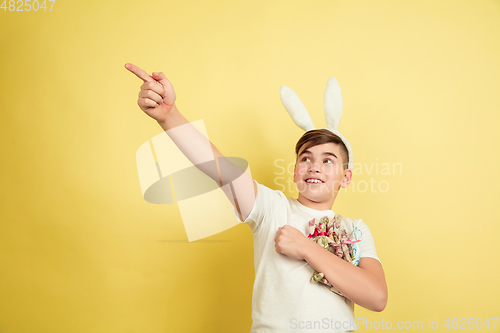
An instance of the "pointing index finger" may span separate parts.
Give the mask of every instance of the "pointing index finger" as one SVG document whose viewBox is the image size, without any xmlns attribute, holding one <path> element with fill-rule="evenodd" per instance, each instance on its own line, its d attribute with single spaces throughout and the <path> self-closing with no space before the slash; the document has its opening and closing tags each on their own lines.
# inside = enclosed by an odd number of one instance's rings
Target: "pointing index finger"
<svg viewBox="0 0 500 333">
<path fill-rule="evenodd" d="M 125 66 L 125 68 L 134 74 L 139 78 L 145 82 L 152 81 L 154 81 L 154 79 L 148 74 L 143 70 L 136 66 L 130 63 L 126 63 Z"/>
</svg>

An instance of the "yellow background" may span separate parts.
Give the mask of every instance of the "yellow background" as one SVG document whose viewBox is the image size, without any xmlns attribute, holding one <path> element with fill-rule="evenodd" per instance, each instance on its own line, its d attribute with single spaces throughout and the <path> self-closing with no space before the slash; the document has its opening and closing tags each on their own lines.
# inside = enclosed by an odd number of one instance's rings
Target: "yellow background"
<svg viewBox="0 0 500 333">
<path fill-rule="evenodd" d="M 317 127 L 324 127 L 323 93 L 328 78 L 335 75 L 342 89 L 345 110 L 339 128 L 353 146 L 354 162 L 367 165 L 353 180 L 389 183 L 389 191 L 345 191 L 333 206 L 337 213 L 364 220 L 371 227 L 389 286 L 389 303 L 381 314 L 356 307 L 355 316 L 373 321 L 423 321 L 426 332 L 429 320 L 439 319 L 441 332 L 445 318 L 500 318 L 499 221 L 500 183 L 498 145 L 500 137 L 500 1 L 456 1 L 294 1 L 57 1 L 51 11 L 12 12 L 0 10 L 0 109 L 1 113 L 0 332 L 249 332 L 254 271 L 252 233 L 245 224 L 197 242 L 188 243 L 177 205 L 151 205 L 142 199 L 134 154 L 140 145 L 163 130 L 135 104 L 141 82 L 123 67 L 129 61 L 149 72 L 162 70 L 175 86 L 178 107 L 189 120 L 203 119 L 212 142 L 226 155 L 246 158 L 256 181 L 277 189 L 278 166 L 294 162 L 293 147 L 303 131 L 295 126 L 280 103 L 279 87 L 284 84 L 294 89 L 309 110 Z M 403 171 L 384 175 L 367 170 L 378 163 L 400 164 Z"/>
</svg>

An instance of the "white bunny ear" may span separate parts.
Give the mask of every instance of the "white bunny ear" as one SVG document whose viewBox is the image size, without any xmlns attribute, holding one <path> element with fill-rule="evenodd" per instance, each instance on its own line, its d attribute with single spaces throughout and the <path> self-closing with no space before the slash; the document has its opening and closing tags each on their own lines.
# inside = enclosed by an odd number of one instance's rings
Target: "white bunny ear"
<svg viewBox="0 0 500 333">
<path fill-rule="evenodd" d="M 328 129 L 333 130 L 337 130 L 342 115 L 343 107 L 343 102 L 340 87 L 336 79 L 333 76 L 328 82 L 325 91 L 324 103 L 325 111 L 325 116 Z"/>
<path fill-rule="evenodd" d="M 324 100 L 325 108 L 325 116 L 328 129 L 340 137 L 347 149 L 348 153 L 348 157 L 349 161 L 348 166 L 349 169 L 353 169 L 353 158 L 352 149 L 347 139 L 338 131 L 338 127 L 343 111 L 343 102 L 340 87 L 338 81 L 332 76 L 327 83 Z"/>
<path fill-rule="evenodd" d="M 306 131 L 316 129 L 309 114 L 302 102 L 292 89 L 283 85 L 280 89 L 281 100 L 283 105 L 294 121 L 297 125 Z"/>
</svg>

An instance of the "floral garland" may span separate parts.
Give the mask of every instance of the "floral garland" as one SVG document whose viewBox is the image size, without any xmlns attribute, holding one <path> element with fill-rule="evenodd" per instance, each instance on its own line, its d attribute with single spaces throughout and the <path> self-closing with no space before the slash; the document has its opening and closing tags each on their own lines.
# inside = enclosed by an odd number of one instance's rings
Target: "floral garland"
<svg viewBox="0 0 500 333">
<path fill-rule="evenodd" d="M 344 226 L 342 223 L 340 215 L 337 214 L 330 220 L 327 215 L 319 219 L 312 219 L 309 223 L 309 228 L 310 232 L 308 238 L 317 243 L 327 250 L 356 266 L 358 265 L 360 258 L 359 245 L 358 247 L 362 233 L 354 224 L 352 233 L 348 235 Z M 333 285 L 328 282 L 323 273 L 314 270 L 311 280 L 312 283 L 319 282 L 329 287 L 331 291 L 340 296 L 345 297 L 341 292 L 336 289 Z"/>
</svg>

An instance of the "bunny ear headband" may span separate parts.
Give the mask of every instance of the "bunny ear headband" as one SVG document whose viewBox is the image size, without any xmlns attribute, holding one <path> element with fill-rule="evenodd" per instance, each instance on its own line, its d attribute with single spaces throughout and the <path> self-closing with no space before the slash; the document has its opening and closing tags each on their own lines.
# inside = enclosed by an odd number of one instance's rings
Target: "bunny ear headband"
<svg viewBox="0 0 500 333">
<path fill-rule="evenodd" d="M 353 168 L 353 163 L 351 146 L 347 140 L 338 130 L 338 125 L 342 116 L 343 102 L 340 87 L 336 79 L 333 76 L 328 82 L 325 91 L 324 105 L 325 109 L 325 116 L 328 130 L 340 137 L 347 149 L 349 161 L 348 166 L 349 170 Z M 292 89 L 285 86 L 281 86 L 280 91 L 281 99 L 282 103 L 296 124 L 307 132 L 308 131 L 316 129 L 307 110 L 302 102 Z"/>
</svg>

